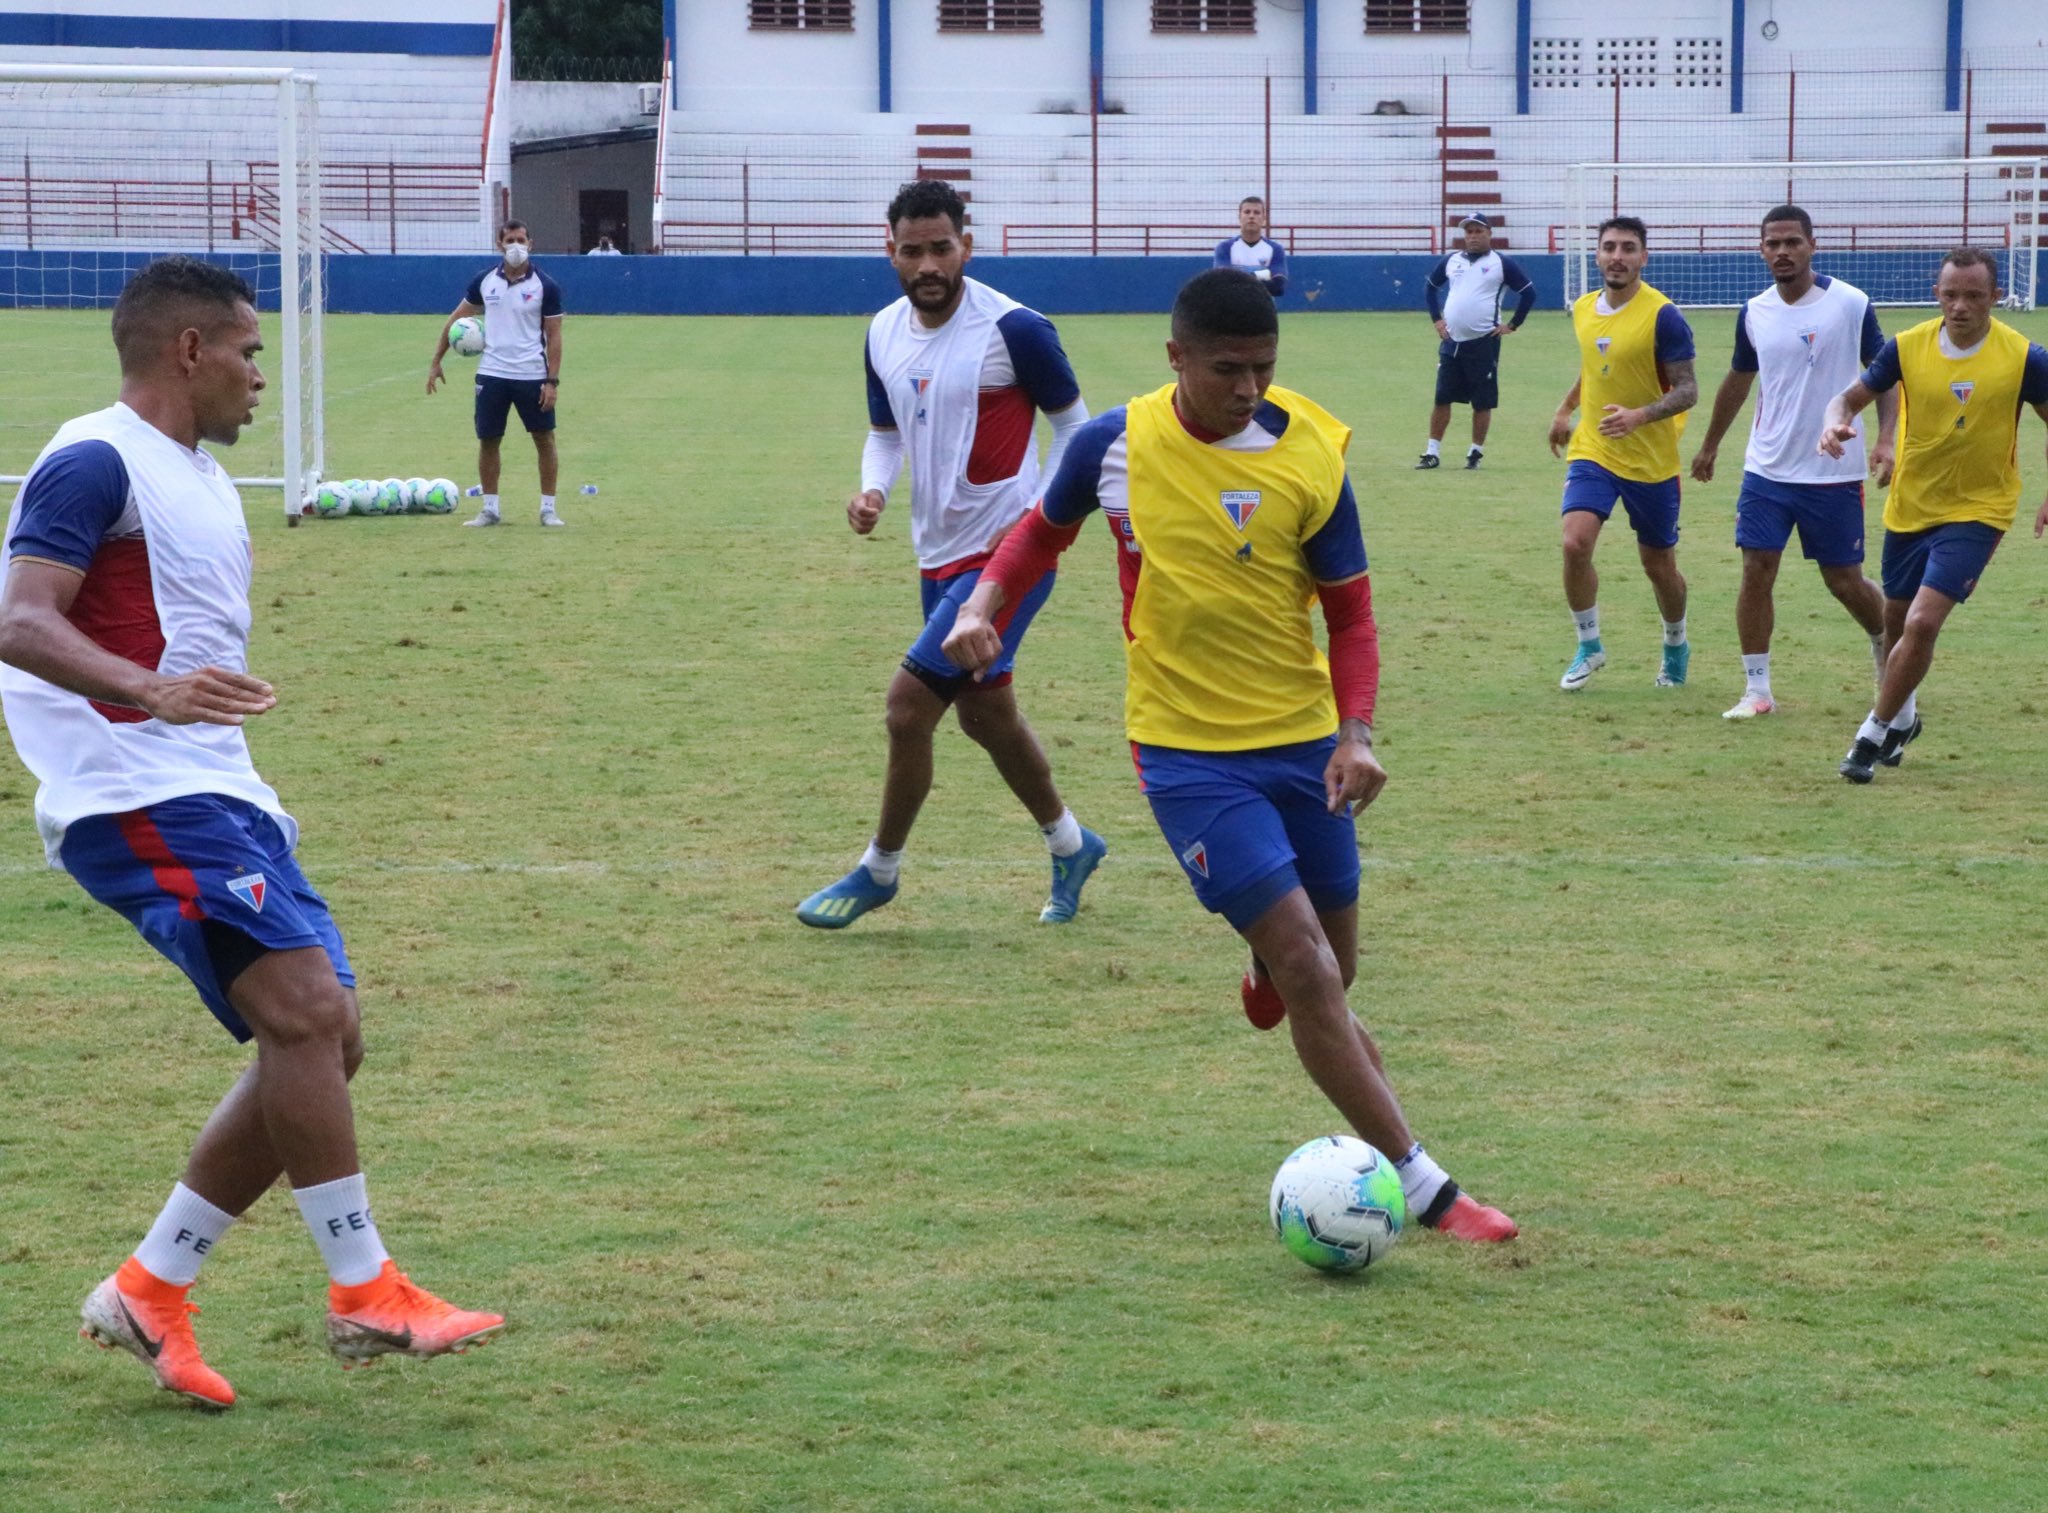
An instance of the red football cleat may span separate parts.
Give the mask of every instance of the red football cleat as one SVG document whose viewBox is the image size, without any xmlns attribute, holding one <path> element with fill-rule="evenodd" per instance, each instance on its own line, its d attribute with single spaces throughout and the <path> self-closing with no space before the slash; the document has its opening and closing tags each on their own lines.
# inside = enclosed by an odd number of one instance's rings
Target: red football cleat
<svg viewBox="0 0 2048 1513">
<path fill-rule="evenodd" d="M 1252 1025 L 1259 1030 L 1269 1030 L 1279 1026 L 1286 1014 L 1286 1006 L 1280 994 L 1271 982 L 1258 976 L 1255 971 L 1248 969 L 1241 984 L 1241 996 L 1245 1014 Z"/>
<path fill-rule="evenodd" d="M 158 1385 L 204 1408 L 224 1410 L 233 1406 L 236 1396 L 228 1381 L 204 1362 L 189 1318 L 200 1310 L 186 1299 L 190 1289 L 162 1282 L 131 1257 L 116 1273 L 100 1283 L 82 1306 L 81 1336 L 106 1349 L 125 1349 L 150 1369 Z"/>
<path fill-rule="evenodd" d="M 1433 1228 L 1451 1237 L 1473 1243 L 1497 1243 L 1513 1239 L 1519 1234 L 1518 1227 L 1509 1216 L 1497 1209 L 1480 1204 L 1461 1191 Z"/>
</svg>

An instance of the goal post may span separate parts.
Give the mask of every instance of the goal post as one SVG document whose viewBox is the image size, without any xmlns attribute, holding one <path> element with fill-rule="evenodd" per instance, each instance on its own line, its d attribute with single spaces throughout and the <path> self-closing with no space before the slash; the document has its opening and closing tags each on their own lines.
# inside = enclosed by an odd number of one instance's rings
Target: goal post
<svg viewBox="0 0 2048 1513">
<path fill-rule="evenodd" d="M 1683 307 L 1738 306 L 1770 283 L 1759 252 L 1761 219 L 1768 210 L 1788 203 L 1806 210 L 1814 223 L 1815 270 L 1854 283 L 1880 305 L 1932 305 L 1934 276 L 1944 253 L 1960 245 L 1980 246 L 1996 259 L 2006 307 L 2035 309 L 2044 195 L 2044 160 L 2025 156 L 1783 163 L 1578 163 L 1569 167 L 1563 251 L 1566 305 L 1600 282 L 1595 256 L 1598 225 L 1612 214 L 1634 215 L 1648 226 L 1650 260 L 1643 277 Z"/>
<path fill-rule="evenodd" d="M 109 311 L 128 277 L 153 258 L 180 252 L 225 265 L 249 280 L 275 347 L 261 359 L 269 386 L 254 422 L 222 457 L 240 487 L 276 488 L 291 524 L 321 477 L 325 450 L 323 362 L 325 286 L 317 77 L 289 68 L 112 66 L 0 62 L 0 311 Z M 48 322 L 9 314 L 19 343 L 10 375 L 0 378 L 0 483 L 17 483 L 59 424 L 110 399 L 115 364 L 104 327 L 53 316 Z"/>
</svg>

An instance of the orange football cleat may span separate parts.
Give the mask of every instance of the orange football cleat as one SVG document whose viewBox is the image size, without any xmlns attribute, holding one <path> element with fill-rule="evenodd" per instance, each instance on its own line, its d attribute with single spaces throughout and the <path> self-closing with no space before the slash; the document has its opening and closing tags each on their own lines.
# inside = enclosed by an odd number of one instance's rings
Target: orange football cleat
<svg viewBox="0 0 2048 1513">
<path fill-rule="evenodd" d="M 1515 1238 L 1519 1232 L 1518 1227 L 1511 1218 L 1499 1210 L 1478 1203 L 1467 1194 L 1460 1192 L 1449 1208 L 1434 1224 L 1435 1229 L 1454 1238 L 1474 1243 L 1498 1243 Z"/>
<path fill-rule="evenodd" d="M 189 1287 L 177 1287 L 159 1280 L 131 1256 L 118 1271 L 97 1286 L 82 1306 L 80 1335 L 105 1349 L 124 1348 L 150 1368 L 158 1386 L 205 1408 L 223 1410 L 233 1406 L 236 1396 L 230 1383 L 202 1359 L 190 1319 L 201 1311 L 188 1301 Z"/>
<path fill-rule="evenodd" d="M 387 1258 L 377 1278 L 357 1286 L 330 1285 L 330 1309 L 327 1321 L 329 1349 L 348 1368 L 391 1352 L 423 1358 L 465 1351 L 470 1345 L 482 1343 L 505 1325 L 500 1314 L 461 1310 L 415 1285 Z"/>
</svg>

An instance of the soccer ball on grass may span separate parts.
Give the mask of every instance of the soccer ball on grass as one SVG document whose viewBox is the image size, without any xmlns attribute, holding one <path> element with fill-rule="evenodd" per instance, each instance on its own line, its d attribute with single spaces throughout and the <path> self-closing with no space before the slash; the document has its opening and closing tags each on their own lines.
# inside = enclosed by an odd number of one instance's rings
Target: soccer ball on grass
<svg viewBox="0 0 2048 1513">
<path fill-rule="evenodd" d="M 1296 1257 L 1316 1269 L 1341 1273 L 1361 1271 L 1385 1255 L 1399 1239 L 1407 1213 L 1401 1181 L 1391 1162 L 1372 1145 L 1350 1136 L 1332 1135 L 1306 1143 L 1286 1158 L 1273 1181 L 1269 1201 L 1270 1218 L 1281 1243 Z"/>
</svg>

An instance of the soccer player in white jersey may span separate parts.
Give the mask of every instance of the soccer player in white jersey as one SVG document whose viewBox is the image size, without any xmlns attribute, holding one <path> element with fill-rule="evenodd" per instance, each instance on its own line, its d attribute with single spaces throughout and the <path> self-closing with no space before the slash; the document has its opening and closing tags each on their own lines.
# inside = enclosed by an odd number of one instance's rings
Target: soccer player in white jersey
<svg viewBox="0 0 2048 1513">
<path fill-rule="evenodd" d="M 1285 292 L 1288 275 L 1286 250 L 1267 236 L 1267 207 L 1260 196 L 1247 196 L 1239 205 L 1240 234 L 1217 243 L 1211 266 L 1218 268 L 1234 267 L 1250 273 L 1261 282 L 1276 299 Z"/>
<path fill-rule="evenodd" d="M 133 1255 L 85 1300 L 82 1334 L 142 1359 L 160 1386 L 212 1409 L 232 1406 L 234 1389 L 201 1358 L 190 1320 L 189 1288 L 220 1238 L 283 1173 L 329 1269 L 328 1347 L 347 1365 L 392 1351 L 426 1357 L 461 1350 L 500 1329 L 501 1315 L 458 1310 L 411 1284 L 386 1255 L 373 1219 L 357 1151 L 348 1083 L 363 1055 L 353 974 L 334 920 L 295 862 L 296 825 L 254 769 L 241 725 L 276 705 L 272 687 L 247 671 L 251 546 L 237 491 L 200 443 L 233 444 L 263 389 L 253 294 L 236 274 L 179 256 L 147 265 L 123 289 L 112 318 L 122 377 L 119 403 L 64 424 L 33 466 L 8 518 L 0 606 L 0 709 L 19 755 L 39 782 L 34 809 L 48 858 L 185 972 L 206 1005 L 237 1041 L 256 1040 L 257 1056 L 206 1120 L 180 1180 Z"/>
<path fill-rule="evenodd" d="M 555 432 L 562 361 L 564 310 L 560 286 L 530 261 L 530 238 L 523 221 L 507 220 L 497 233 L 501 262 L 471 279 L 463 298 L 444 323 L 430 365 L 426 391 L 431 395 L 443 380 L 442 359 L 448 349 L 448 330 L 458 318 L 483 314 L 485 347 L 476 368 L 474 425 L 479 444 L 479 481 L 483 495 L 481 511 L 465 525 L 484 528 L 500 524 L 501 445 L 510 412 L 516 409 L 536 448 L 540 490 L 540 524 L 551 528 L 565 525 L 556 509 L 559 463 Z"/>
<path fill-rule="evenodd" d="M 1866 576 L 1863 481 L 1866 465 L 1861 427 L 1838 459 L 1814 448 L 1831 399 L 1855 381 L 1885 342 L 1869 297 L 1849 283 L 1812 272 L 1815 243 L 1810 215 L 1789 203 L 1769 210 L 1762 220 L 1760 251 L 1774 285 L 1748 300 L 1738 313 L 1732 366 L 1718 389 L 1706 436 L 1689 469 L 1695 481 L 1711 482 L 1721 443 L 1761 373 L 1762 389 L 1754 415 L 1737 504 L 1735 538 L 1744 562 L 1736 614 L 1746 691 L 1723 717 L 1742 721 L 1775 712 L 1770 675 L 1770 645 L 1774 622 L 1773 591 L 1783 551 L 1796 527 L 1804 556 L 1817 565 L 1824 583 L 1868 636 L 1876 672 L 1881 677 L 1885 657 L 1882 590 Z M 1898 395 L 1889 391 L 1878 398 L 1879 433 L 1867 465 L 1882 487 L 1891 481 Z"/>
<path fill-rule="evenodd" d="M 1455 402 L 1471 406 L 1471 442 L 1464 464 L 1468 471 L 1480 467 L 1492 415 L 1498 404 L 1498 368 L 1502 337 L 1519 330 L 1536 303 L 1536 288 L 1518 263 L 1492 248 L 1490 223 L 1483 213 L 1473 211 L 1460 223 L 1465 246 L 1442 257 L 1425 280 L 1425 296 L 1440 344 L 1434 401 L 1425 450 L 1414 466 L 1423 471 L 1441 466 L 1440 448 Z M 1511 318 L 1501 319 L 1504 294 L 1517 294 L 1517 306 Z"/>
<path fill-rule="evenodd" d="M 1052 890 L 1039 918 L 1050 924 L 1073 919 L 1085 883 L 1108 851 L 1104 840 L 1079 825 L 1057 792 L 1047 757 L 1016 703 L 1010 675 L 1023 634 L 1054 585 L 1050 570 L 1038 581 L 1011 625 L 1000 665 L 974 680 L 942 654 L 942 643 L 1000 539 L 1036 502 L 1040 475 L 1033 432 L 1036 413 L 1046 413 L 1053 430 L 1047 477 L 1088 413 L 1052 323 L 963 273 L 973 248 L 962 199 L 950 183 L 926 180 L 904 185 L 888 208 L 888 251 L 905 295 L 875 316 L 866 335 L 865 358 L 870 429 L 861 460 L 861 489 L 846 502 L 848 524 L 860 536 L 874 531 L 907 454 L 911 479 L 910 533 L 919 564 L 923 625 L 886 692 L 888 759 L 879 821 L 871 843 L 853 871 L 800 903 L 796 917 L 814 928 L 841 928 L 896 897 L 904 847 L 932 782 L 934 733 L 950 707 L 1040 827 L 1052 859 Z"/>
</svg>

